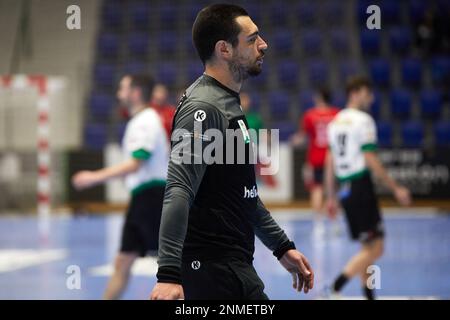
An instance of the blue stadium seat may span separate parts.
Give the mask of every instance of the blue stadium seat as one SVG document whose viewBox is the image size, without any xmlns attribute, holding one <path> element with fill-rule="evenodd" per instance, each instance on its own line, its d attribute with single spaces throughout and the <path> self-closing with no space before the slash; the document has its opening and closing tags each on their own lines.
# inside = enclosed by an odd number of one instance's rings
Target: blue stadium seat
<svg viewBox="0 0 450 320">
<path fill-rule="evenodd" d="M 140 2 L 136 3 L 132 2 L 130 4 L 130 12 L 131 16 L 130 19 L 132 24 L 136 29 L 143 30 L 148 30 L 150 25 L 150 3 L 146 2 Z"/>
<path fill-rule="evenodd" d="M 146 73 L 149 69 L 146 63 L 138 61 L 132 61 L 125 64 L 122 70 L 122 74 L 133 74 Z"/>
<path fill-rule="evenodd" d="M 136 56 L 145 56 L 148 54 L 149 46 L 149 35 L 145 33 L 131 33 L 130 35 L 129 33 L 128 44 L 128 50 L 131 55 Z"/>
<path fill-rule="evenodd" d="M 273 118 L 280 120 L 285 120 L 289 119 L 290 100 L 289 95 L 287 92 L 283 91 L 273 91 L 269 93 L 269 99 L 270 113 Z"/>
<path fill-rule="evenodd" d="M 346 97 L 345 92 L 344 92 L 340 90 L 339 91 L 335 91 L 332 93 L 331 104 L 336 107 L 341 108 L 341 109 L 345 107 L 346 103 Z"/>
<path fill-rule="evenodd" d="M 123 122 L 116 125 L 115 135 L 117 140 L 116 141 L 120 143 L 122 142 L 125 132 L 127 123 L 125 122 Z"/>
<path fill-rule="evenodd" d="M 164 31 L 159 33 L 158 40 L 158 46 L 159 52 L 161 56 L 174 55 L 176 52 L 177 47 L 177 43 L 178 43 L 176 34 L 172 31 Z"/>
<path fill-rule="evenodd" d="M 189 84 L 190 84 L 200 77 L 204 71 L 204 68 L 201 62 L 199 61 L 193 61 L 188 64 L 187 76 L 187 80 Z"/>
<path fill-rule="evenodd" d="M 251 108 L 253 111 L 257 111 L 260 110 L 261 106 L 261 98 L 258 92 L 256 90 L 249 93 L 251 100 Z"/>
<path fill-rule="evenodd" d="M 177 68 L 172 63 L 166 62 L 165 63 L 161 63 L 158 65 L 157 76 L 157 80 L 166 85 L 170 87 L 172 87 L 176 84 L 177 76 Z"/>
<path fill-rule="evenodd" d="M 318 14 L 317 6 L 315 2 L 307 1 L 303 1 L 305 2 L 300 2 L 297 6 L 295 10 L 297 11 L 297 18 L 300 25 L 310 27 L 314 25 L 317 19 L 317 12 Z"/>
<path fill-rule="evenodd" d="M 378 58 L 371 60 L 369 63 L 369 68 L 371 76 L 372 79 L 375 85 L 380 86 L 386 86 L 390 84 L 390 66 L 388 60 L 384 58 Z"/>
<path fill-rule="evenodd" d="M 112 109 L 113 109 L 115 100 L 110 95 L 103 93 L 98 93 L 94 92 L 91 94 L 89 106 L 90 104 L 90 112 L 94 117 L 99 118 L 103 118 L 103 120 L 108 117 Z"/>
<path fill-rule="evenodd" d="M 194 46 L 192 39 L 192 35 L 191 31 L 188 31 L 181 35 L 180 43 L 181 42 L 182 44 L 186 54 L 190 57 L 198 57 L 197 52 Z"/>
<path fill-rule="evenodd" d="M 372 115 L 374 119 L 378 119 L 380 118 L 381 106 L 382 105 L 381 98 L 381 94 L 379 91 L 375 90 L 374 93 L 374 100 L 371 106 L 369 111 L 371 115 Z"/>
<path fill-rule="evenodd" d="M 381 18 L 383 23 L 394 24 L 392 23 L 397 23 L 400 19 L 400 12 L 401 14 L 400 6 L 401 2 L 397 0 L 383 0 L 380 7 L 381 11 L 382 18 Z"/>
<path fill-rule="evenodd" d="M 442 108 L 442 98 L 440 92 L 436 90 L 423 90 L 420 94 L 420 100 L 421 112 L 422 116 L 427 118 L 436 119 L 440 116 Z"/>
<path fill-rule="evenodd" d="M 450 144 L 450 122 L 448 121 L 441 121 L 433 125 L 434 130 L 434 134 L 435 144 L 438 146 L 449 146 Z"/>
<path fill-rule="evenodd" d="M 258 25 L 260 25 L 261 21 L 261 16 L 263 9 L 259 1 L 251 2 L 246 1 L 244 5 L 243 5 L 246 10 L 249 14 L 253 21 Z"/>
<path fill-rule="evenodd" d="M 360 24 L 365 25 L 368 17 L 368 15 L 366 12 L 369 5 L 374 4 L 373 1 L 365 0 L 358 0 L 356 8 L 356 12 L 358 20 Z"/>
<path fill-rule="evenodd" d="M 330 25 L 342 25 L 343 20 L 345 15 L 345 11 L 344 13 L 345 8 L 340 1 L 336 1 L 332 0 L 333 1 L 327 1 L 322 4 L 321 2 L 323 13 L 324 21 L 325 21 Z"/>
<path fill-rule="evenodd" d="M 308 76 L 309 80 L 312 85 L 323 85 L 327 83 L 328 81 L 328 77 L 329 71 L 328 66 L 325 61 L 321 60 L 313 60 L 308 62 L 307 66 L 308 72 Z"/>
<path fill-rule="evenodd" d="M 273 43 L 273 47 L 275 48 L 277 55 L 289 55 L 292 53 L 294 38 L 293 33 L 287 29 L 282 29 L 277 31 L 272 35 Z M 271 41 L 268 42 L 272 45 Z"/>
<path fill-rule="evenodd" d="M 311 90 L 302 90 L 299 95 L 300 107 L 303 113 L 314 106 L 314 102 L 313 98 L 314 96 L 314 92 Z"/>
<path fill-rule="evenodd" d="M 403 83 L 406 85 L 411 86 L 419 86 L 422 81 L 422 68 L 420 60 L 413 58 L 409 58 L 402 61 L 401 70 Z"/>
<path fill-rule="evenodd" d="M 322 38 L 321 33 L 319 30 L 315 29 L 308 29 L 303 33 L 302 38 L 302 48 L 304 53 L 311 55 L 315 55 L 320 54 L 322 45 Z"/>
<path fill-rule="evenodd" d="M 333 29 L 330 34 L 331 38 L 330 41 L 333 52 L 334 53 L 342 54 L 343 55 L 348 54 L 349 50 L 349 41 L 348 32 L 347 32 L 343 29 Z"/>
<path fill-rule="evenodd" d="M 106 34 L 101 34 L 98 39 L 98 51 L 100 55 L 102 58 L 113 59 L 117 57 L 118 56 L 119 46 L 119 40 L 117 35 L 110 33 L 104 33 Z"/>
<path fill-rule="evenodd" d="M 450 81 L 450 57 L 446 56 L 436 56 L 431 59 L 431 76 L 434 84 L 438 86 L 448 84 Z"/>
<path fill-rule="evenodd" d="M 297 125 L 289 121 L 285 121 L 281 122 L 277 122 L 272 125 L 272 129 L 278 129 L 279 131 L 279 138 L 281 142 L 283 142 L 288 141 L 291 136 L 297 131 Z"/>
<path fill-rule="evenodd" d="M 185 13 L 186 21 L 187 25 L 192 26 L 194 22 L 196 17 L 199 12 L 204 6 L 201 2 L 196 1 L 192 1 L 186 5 L 185 10 L 183 10 Z"/>
<path fill-rule="evenodd" d="M 123 9 L 121 5 L 118 1 L 109 1 L 104 3 L 104 5 L 102 9 L 102 23 L 104 27 L 108 28 L 117 29 L 121 28 L 123 20 Z"/>
<path fill-rule="evenodd" d="M 160 24 L 160 28 L 166 30 L 172 30 L 176 28 L 176 25 L 179 20 L 179 12 L 177 9 L 177 5 L 169 1 L 160 7 L 158 12 L 159 14 Z"/>
<path fill-rule="evenodd" d="M 98 124 L 88 123 L 85 128 L 84 135 L 85 146 L 89 149 L 92 150 L 102 150 L 106 143 L 107 137 L 106 126 L 103 124 Z"/>
<path fill-rule="evenodd" d="M 408 3 L 410 19 L 413 24 L 420 22 L 423 18 L 428 6 L 428 2 L 423 0 L 410 0 Z"/>
<path fill-rule="evenodd" d="M 94 77 L 95 83 L 97 86 L 106 87 L 113 87 L 115 84 L 116 79 L 115 78 L 115 74 L 116 70 L 115 65 L 111 64 L 102 63 L 100 64 L 95 65 L 94 70 Z"/>
<path fill-rule="evenodd" d="M 391 111 L 394 116 L 398 118 L 404 119 L 409 117 L 411 110 L 411 94 L 408 90 L 404 89 L 396 89 L 391 91 L 390 100 L 391 107 Z"/>
<path fill-rule="evenodd" d="M 287 87 L 291 88 L 297 86 L 299 79 L 299 64 L 294 61 L 289 60 L 285 61 L 281 61 L 278 65 L 277 71 L 278 73 L 278 80 L 281 86 L 283 87 Z"/>
<path fill-rule="evenodd" d="M 420 122 L 414 121 L 410 121 L 408 122 L 402 123 L 401 128 L 401 133 L 403 142 L 403 146 L 408 147 L 421 147 L 423 142 L 424 134 L 424 128 L 422 123 Z"/>
<path fill-rule="evenodd" d="M 409 51 L 412 41 L 412 36 L 410 28 L 404 27 L 398 26 L 400 27 L 394 27 L 389 30 L 389 40 L 390 48 L 391 52 L 401 54 L 407 53 Z"/>
<path fill-rule="evenodd" d="M 287 6 L 280 2 L 276 2 L 269 4 L 267 8 L 269 13 L 270 20 L 270 24 L 276 26 L 286 26 L 288 21 L 288 6 Z"/>
<path fill-rule="evenodd" d="M 388 122 L 382 121 L 377 122 L 378 143 L 380 147 L 388 147 L 392 146 L 392 124 Z"/>
<path fill-rule="evenodd" d="M 342 83 L 345 83 L 349 77 L 357 74 L 360 69 L 356 60 L 345 60 L 337 63 L 339 63 L 339 78 Z"/>
<path fill-rule="evenodd" d="M 373 30 L 363 29 L 360 34 L 360 42 L 362 51 L 364 54 L 375 55 L 379 54 L 380 49 L 381 37 L 380 32 L 377 30 Z"/>
<path fill-rule="evenodd" d="M 268 78 L 271 73 L 271 70 L 269 64 L 264 64 L 262 71 L 258 76 L 254 77 L 250 77 L 247 81 L 249 85 L 258 90 L 267 86 L 268 82 Z"/>
</svg>

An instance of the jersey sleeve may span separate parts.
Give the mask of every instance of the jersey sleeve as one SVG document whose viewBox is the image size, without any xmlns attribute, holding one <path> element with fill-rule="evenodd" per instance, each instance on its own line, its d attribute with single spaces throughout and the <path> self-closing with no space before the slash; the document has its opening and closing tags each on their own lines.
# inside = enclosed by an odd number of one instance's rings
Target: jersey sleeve
<svg viewBox="0 0 450 320">
<path fill-rule="evenodd" d="M 272 251 L 275 256 L 279 259 L 283 256 L 285 252 L 291 249 L 295 249 L 295 246 L 293 242 L 291 242 L 285 233 L 273 218 L 262 202 L 258 196 L 257 201 L 257 210 L 256 210 L 252 220 L 253 227 L 255 234 L 262 242 L 266 247 Z"/>
<path fill-rule="evenodd" d="M 181 283 L 181 267 L 182 251 L 187 229 L 189 211 L 208 165 L 207 159 L 203 159 L 203 150 L 213 141 L 204 133 L 210 129 L 215 129 L 224 133 L 228 125 L 228 119 L 215 107 L 202 102 L 189 102 L 183 105 L 175 117 L 172 138 L 172 149 L 168 169 L 168 174 L 163 206 L 159 237 L 158 268 L 157 278 L 158 282 L 175 283 Z M 196 143 L 201 148 L 195 148 Z"/>
<path fill-rule="evenodd" d="M 360 136 L 361 150 L 365 152 L 375 151 L 377 148 L 377 132 L 375 123 L 373 119 L 369 116 L 368 116 L 366 117 L 365 117 L 361 125 L 360 130 Z"/>
<path fill-rule="evenodd" d="M 150 116 L 140 119 L 141 120 L 133 125 L 131 134 L 129 138 L 129 149 L 133 158 L 141 160 L 145 160 L 149 158 L 154 150 L 159 134 L 160 134 L 161 122 L 159 118 L 156 114 L 150 114 Z"/>
</svg>

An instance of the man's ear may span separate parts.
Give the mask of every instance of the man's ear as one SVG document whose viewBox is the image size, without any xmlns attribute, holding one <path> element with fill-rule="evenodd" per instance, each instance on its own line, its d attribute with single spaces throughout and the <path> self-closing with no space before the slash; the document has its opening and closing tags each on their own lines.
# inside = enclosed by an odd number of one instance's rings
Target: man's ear
<svg viewBox="0 0 450 320">
<path fill-rule="evenodd" d="M 227 60 L 231 59 L 233 53 L 233 49 L 231 44 L 223 40 L 221 40 L 217 42 L 215 46 L 215 53 L 217 57 L 223 59 Z"/>
</svg>

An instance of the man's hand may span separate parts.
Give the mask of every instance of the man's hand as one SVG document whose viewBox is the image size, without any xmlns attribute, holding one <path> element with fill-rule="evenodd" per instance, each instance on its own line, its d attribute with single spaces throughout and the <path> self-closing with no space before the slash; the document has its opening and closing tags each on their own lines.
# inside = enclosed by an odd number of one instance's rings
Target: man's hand
<svg viewBox="0 0 450 320">
<path fill-rule="evenodd" d="M 409 206 L 411 203 L 411 196 L 409 190 L 401 186 L 399 186 L 395 188 L 393 192 L 396 199 L 402 206 Z"/>
<path fill-rule="evenodd" d="M 96 172 L 94 171 L 81 171 L 77 173 L 72 177 L 72 183 L 74 187 L 78 190 L 80 190 L 88 188 L 93 186 L 98 183 L 98 177 Z"/>
<path fill-rule="evenodd" d="M 331 219 L 335 219 L 337 215 L 338 208 L 338 204 L 336 199 L 335 197 L 331 197 L 326 200 L 326 209 L 328 214 Z"/>
<path fill-rule="evenodd" d="M 184 299 L 184 294 L 182 286 L 178 284 L 168 283 L 157 283 L 153 289 L 152 294 L 151 292 L 150 299 L 153 300 L 179 300 Z"/>
<path fill-rule="evenodd" d="M 305 294 L 309 292 L 313 287 L 314 283 L 314 273 L 307 259 L 303 254 L 296 250 L 292 249 L 286 252 L 279 261 L 286 270 L 292 274 L 293 280 L 293 288 L 300 292 L 303 290 Z"/>
</svg>

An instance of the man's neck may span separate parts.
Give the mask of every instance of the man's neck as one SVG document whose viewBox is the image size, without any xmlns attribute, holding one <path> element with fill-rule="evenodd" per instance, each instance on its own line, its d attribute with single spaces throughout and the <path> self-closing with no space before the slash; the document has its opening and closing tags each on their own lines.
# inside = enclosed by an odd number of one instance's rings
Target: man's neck
<svg viewBox="0 0 450 320">
<path fill-rule="evenodd" d="M 144 104 L 140 104 L 138 105 L 132 106 L 130 109 L 130 116 L 134 116 L 135 115 L 146 108 L 147 106 Z"/>
<path fill-rule="evenodd" d="M 327 110 L 329 107 L 330 106 L 324 103 L 320 103 L 316 105 L 316 108 L 320 110 Z"/>
<path fill-rule="evenodd" d="M 360 106 L 359 108 L 358 104 L 352 102 L 348 102 L 346 106 L 346 108 L 351 109 L 360 110 Z"/>
<path fill-rule="evenodd" d="M 211 65 L 207 64 L 205 70 L 205 74 L 212 77 L 222 84 L 223 85 L 232 90 L 238 93 L 240 92 L 242 84 L 242 80 L 241 82 L 236 82 L 228 68 L 229 67 L 225 64 L 219 65 L 221 66 L 215 65 Z"/>
</svg>

